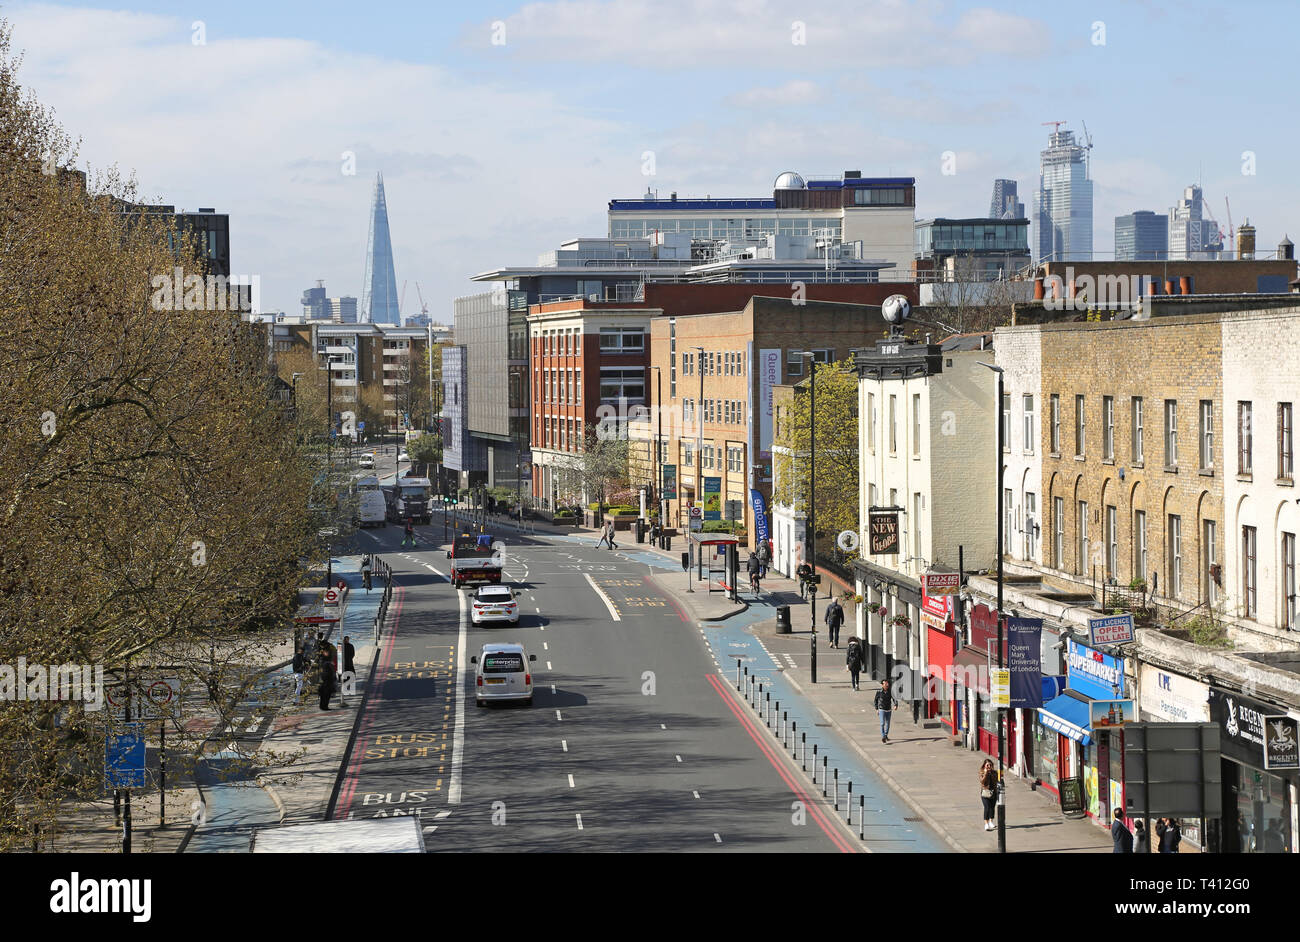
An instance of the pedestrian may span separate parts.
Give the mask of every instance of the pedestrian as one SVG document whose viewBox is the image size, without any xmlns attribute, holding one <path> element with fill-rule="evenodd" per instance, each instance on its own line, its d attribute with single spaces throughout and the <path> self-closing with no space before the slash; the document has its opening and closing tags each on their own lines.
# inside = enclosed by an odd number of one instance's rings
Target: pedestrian
<svg viewBox="0 0 1300 942">
<path fill-rule="evenodd" d="M 335 686 L 335 674 L 332 662 L 323 660 L 319 688 L 319 706 L 321 710 L 330 710 L 329 702 L 334 692 Z"/>
<path fill-rule="evenodd" d="M 1181 827 L 1175 818 L 1163 817 L 1157 827 L 1157 832 L 1159 840 L 1158 848 L 1160 853 L 1179 853 L 1179 845 L 1181 841 Z"/>
<path fill-rule="evenodd" d="M 349 636 L 343 637 L 343 646 L 342 650 L 343 658 L 343 671 L 346 673 L 355 673 L 354 663 L 355 649 L 351 642 Z"/>
<path fill-rule="evenodd" d="M 1113 814 L 1113 821 L 1111 830 L 1113 842 L 1113 853 L 1122 854 L 1131 854 L 1134 850 L 1134 837 L 1126 825 L 1124 819 L 1124 810 L 1116 807 Z"/>
<path fill-rule="evenodd" d="M 403 540 L 402 545 L 404 547 L 408 545 L 414 547 L 415 543 L 415 539 L 414 528 L 412 519 L 408 517 L 405 523 Z"/>
<path fill-rule="evenodd" d="M 812 586 L 813 569 L 811 565 L 806 562 L 802 562 L 796 569 L 796 575 L 799 585 L 801 599 L 806 597 L 808 588 Z M 815 586 L 813 589 L 815 598 Z"/>
<path fill-rule="evenodd" d="M 995 830 L 997 774 L 991 759 L 986 758 L 980 766 L 978 776 L 983 811 L 984 831 Z"/>
<path fill-rule="evenodd" d="M 874 699 L 874 707 L 877 711 L 880 719 L 880 725 L 882 736 L 882 742 L 888 743 L 888 737 L 892 716 L 892 711 L 897 701 L 891 693 L 889 680 L 882 680 L 881 689 L 876 692 Z"/>
<path fill-rule="evenodd" d="M 761 566 L 757 555 L 751 553 L 748 558 L 747 563 L 747 571 L 752 591 L 758 595 L 761 570 Z"/>
<path fill-rule="evenodd" d="M 610 544 L 610 533 L 608 525 L 602 525 L 600 529 L 601 535 L 600 539 L 597 541 L 596 546 L 598 549 L 604 543 L 608 548 L 612 548 Z"/>
<path fill-rule="evenodd" d="M 616 530 L 614 522 L 610 520 L 607 525 L 609 548 L 616 551 L 617 547 L 615 540 L 615 534 Z"/>
<path fill-rule="evenodd" d="M 292 671 L 295 682 L 295 690 L 294 692 L 295 702 L 300 701 L 307 661 L 307 658 L 302 647 L 295 652 L 292 661 Z"/>
<path fill-rule="evenodd" d="M 851 676 L 852 690 L 859 691 L 859 676 L 863 666 L 864 659 L 861 644 L 857 637 L 851 637 L 848 641 L 846 648 L 846 666 Z"/>
<path fill-rule="evenodd" d="M 844 617 L 844 613 L 838 599 L 832 599 L 824 614 L 824 620 L 828 628 L 830 643 L 831 648 L 838 647 L 839 634 Z"/>
<path fill-rule="evenodd" d="M 765 540 L 759 542 L 757 549 L 760 567 L 760 578 L 765 578 L 767 569 L 770 563 L 771 557 L 771 549 L 769 541 Z"/>
<path fill-rule="evenodd" d="M 1134 853 L 1139 854 L 1150 854 L 1150 843 L 1149 834 L 1146 829 L 1145 823 L 1141 818 L 1134 821 Z"/>
</svg>

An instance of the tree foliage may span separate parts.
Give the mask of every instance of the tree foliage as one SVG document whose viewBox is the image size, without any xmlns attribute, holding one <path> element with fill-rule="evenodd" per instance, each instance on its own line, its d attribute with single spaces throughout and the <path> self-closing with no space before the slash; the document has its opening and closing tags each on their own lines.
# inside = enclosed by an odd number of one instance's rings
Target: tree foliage
<svg viewBox="0 0 1300 942">
<path fill-rule="evenodd" d="M 306 509 L 310 470 L 298 454 L 284 405 L 276 399 L 263 348 L 232 313 L 151 308 L 151 279 L 180 266 L 205 275 L 191 241 L 175 231 L 173 220 L 129 211 L 136 188 L 113 171 L 91 179 L 63 170 L 76 160 L 75 148 L 47 110 L 18 84 L 7 24 L 0 22 L 0 333 L 0 405 L 8 424 L 0 448 L 0 505 L 5 535 L 0 544 L 0 665 L 90 665 L 144 672 L 164 666 L 207 701 L 204 724 L 177 723 L 168 743 L 198 756 L 204 745 L 203 725 L 229 723 L 261 651 L 286 636 L 315 537 Z M 54 832 L 60 803 L 102 791 L 106 713 L 64 703 L 35 700 L 0 704 L 0 851 L 25 846 Z"/>
<path fill-rule="evenodd" d="M 815 524 L 818 534 L 818 558 L 830 557 L 836 535 L 844 529 L 858 531 L 859 493 L 857 379 L 850 360 L 834 364 L 818 364 L 816 369 L 815 414 Z M 810 473 L 810 441 L 811 398 L 806 381 L 799 386 L 775 444 L 786 451 L 776 451 L 773 456 L 775 481 L 774 502 L 806 511 Z"/>
</svg>

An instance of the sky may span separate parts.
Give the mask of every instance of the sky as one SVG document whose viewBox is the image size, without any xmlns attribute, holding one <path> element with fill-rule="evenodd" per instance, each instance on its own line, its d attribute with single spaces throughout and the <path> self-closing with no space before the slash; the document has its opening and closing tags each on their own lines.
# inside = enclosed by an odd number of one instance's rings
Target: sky
<svg viewBox="0 0 1300 942">
<path fill-rule="evenodd" d="M 649 186 L 667 196 L 768 197 L 778 172 L 917 177 L 917 218 L 986 216 L 994 178 L 1016 179 L 1029 213 L 1049 121 L 1092 136 L 1095 251 L 1113 251 L 1113 218 L 1140 209 L 1165 212 L 1197 180 L 1220 224 L 1251 219 L 1261 252 L 1300 235 L 1293 63 L 1300 6 L 1289 0 L 1235 4 L 1130 0 L 1123 2 L 982 3 L 880 0 L 565 0 L 527 3 L 185 2 L 0 4 L 23 60 L 19 77 L 81 143 L 79 167 L 115 166 L 134 175 L 142 196 L 190 209 L 207 206 L 230 215 L 232 273 L 259 276 L 263 310 L 301 311 L 300 293 L 323 278 L 330 295 L 360 296 L 374 173 L 384 176 L 398 285 L 407 284 L 403 314 L 419 314 L 416 284 L 436 322 L 451 323 L 453 298 L 490 289 L 470 276 L 506 265 L 528 265 L 569 237 L 606 235 L 608 199 L 640 197 Z"/>
</svg>

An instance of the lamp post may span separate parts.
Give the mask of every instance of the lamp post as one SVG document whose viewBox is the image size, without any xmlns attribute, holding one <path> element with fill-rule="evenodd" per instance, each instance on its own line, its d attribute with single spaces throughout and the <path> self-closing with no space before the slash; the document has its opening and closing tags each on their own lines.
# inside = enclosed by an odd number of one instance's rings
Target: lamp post
<svg viewBox="0 0 1300 942">
<path fill-rule="evenodd" d="M 980 361 L 980 365 L 984 366 L 997 373 L 997 388 L 996 411 L 998 432 L 996 453 L 997 469 L 996 479 L 997 517 L 997 542 L 996 549 L 997 571 L 997 663 L 999 671 L 1003 668 L 1003 641 L 1004 633 L 1003 598 L 1004 576 L 1003 543 L 1004 533 L 1003 483 L 1004 479 L 1002 406 L 1004 391 L 1004 371 L 1001 367 Z M 998 848 L 1000 853 L 1006 853 L 1005 785 L 1004 778 L 1005 728 L 1006 708 L 999 706 L 998 711 L 998 757 L 999 761 L 997 811 Z"/>
<path fill-rule="evenodd" d="M 655 408 L 657 424 L 657 430 L 655 434 L 653 466 L 654 470 L 656 499 L 659 506 L 659 532 L 658 543 L 659 547 L 663 548 L 663 532 L 666 524 L 665 503 L 663 491 L 663 469 L 660 457 L 660 450 L 662 439 L 662 370 L 660 366 L 655 365 L 650 368 L 656 372 L 656 383 Z"/>
<path fill-rule="evenodd" d="M 516 480 L 517 508 L 519 524 L 521 531 L 523 522 L 522 491 L 522 438 L 520 434 L 522 426 L 518 418 L 515 423 L 516 427 L 516 457 L 517 471 Z M 516 408 L 522 408 L 522 395 L 524 374 L 516 372 L 511 374 L 512 384 L 512 393 L 517 404 Z"/>
<path fill-rule="evenodd" d="M 807 521 L 808 563 L 812 571 L 812 577 L 816 576 L 815 544 L 816 538 L 815 519 L 815 370 L 817 363 L 813 351 L 794 351 L 799 357 L 809 360 L 809 406 L 810 428 L 809 456 L 810 460 L 809 479 L 809 500 L 806 517 Z M 815 581 L 810 583 L 811 666 L 811 681 L 816 684 L 816 602 L 817 590 Z"/>
<path fill-rule="evenodd" d="M 327 456 L 326 473 L 327 485 L 331 492 L 332 497 L 337 498 L 337 493 L 334 487 L 332 457 L 332 445 L 334 433 L 334 419 L 332 409 L 332 365 L 334 361 L 334 355 L 327 354 L 326 361 L 327 387 Z M 326 589 L 332 585 L 332 537 L 327 544 L 327 570 Z M 335 524 L 338 518 L 335 514 Z"/>
<path fill-rule="evenodd" d="M 696 504 L 701 508 L 701 533 L 703 522 L 703 457 L 702 451 L 703 441 L 704 401 L 703 397 L 704 389 L 704 347 L 694 346 L 697 352 L 695 368 L 699 378 L 699 396 L 694 410 L 697 429 L 697 445 L 695 459 Z M 695 551 L 696 563 L 702 565 L 702 545 Z M 688 529 L 688 549 L 690 547 Z M 688 577 L 688 592 L 690 590 Z"/>
</svg>

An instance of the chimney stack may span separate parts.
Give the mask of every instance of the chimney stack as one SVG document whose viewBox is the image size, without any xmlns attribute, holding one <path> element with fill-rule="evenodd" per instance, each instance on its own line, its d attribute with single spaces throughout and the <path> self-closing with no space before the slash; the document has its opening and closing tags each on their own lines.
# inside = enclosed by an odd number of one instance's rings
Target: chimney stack
<svg viewBox="0 0 1300 942">
<path fill-rule="evenodd" d="M 1247 219 L 1238 229 L 1236 235 L 1236 241 L 1237 259 L 1242 260 L 1252 260 L 1255 256 L 1255 244 L 1256 230 Z"/>
</svg>

